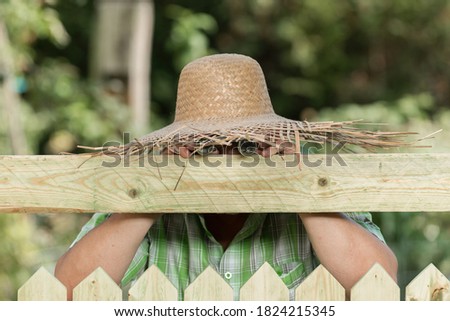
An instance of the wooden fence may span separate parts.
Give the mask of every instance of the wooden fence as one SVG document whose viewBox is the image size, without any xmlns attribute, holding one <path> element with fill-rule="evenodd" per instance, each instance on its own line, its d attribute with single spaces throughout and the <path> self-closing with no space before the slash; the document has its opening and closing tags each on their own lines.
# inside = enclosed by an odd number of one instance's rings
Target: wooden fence
<svg viewBox="0 0 450 321">
<path fill-rule="evenodd" d="M 400 288 L 380 265 L 376 264 L 351 288 L 350 301 L 400 301 Z M 240 301 L 265 301 L 269 300 L 285 301 L 289 300 L 289 290 L 269 264 L 265 263 L 240 289 Z M 345 301 L 345 290 L 321 264 L 295 289 L 295 301 Z M 450 301 L 450 282 L 434 265 L 430 264 L 406 287 L 404 299 L 408 301 Z M 128 300 L 139 301 L 178 301 L 178 291 L 161 271 L 155 266 L 151 266 L 134 284 L 128 291 Z M 187 287 L 184 293 L 184 301 L 233 301 L 233 290 L 225 280 L 212 268 L 208 267 Z M 110 300 L 121 301 L 123 297 L 122 289 L 111 279 L 103 269 L 98 268 L 73 289 L 73 300 Z M 66 288 L 44 268 L 40 268 L 18 291 L 18 300 L 48 300 L 66 300 Z"/>
<path fill-rule="evenodd" d="M 269 159 L 221 156 L 205 159 L 191 158 L 187 161 L 172 157 L 148 159 L 136 156 L 125 159 L 81 155 L 61 156 L 0 156 L 0 213 L 30 213 L 155 212 L 168 213 L 301 212 L 377 211 L 404 212 L 438 211 L 450 213 L 450 154 L 347 154 L 343 155 L 310 155 L 299 163 L 280 157 Z M 351 300 L 400 300 L 400 289 L 379 265 L 375 265 L 351 290 Z M 288 300 L 288 290 L 269 265 L 265 264 L 240 290 L 240 300 Z M 431 264 L 405 288 L 405 300 L 449 300 L 449 280 Z M 319 267 L 295 290 L 296 300 L 344 300 L 344 290 L 323 267 Z M 151 267 L 131 288 L 128 295 L 130 300 L 177 300 L 178 292 L 158 269 Z M 233 300 L 232 289 L 213 269 L 207 268 L 185 291 L 184 300 Z M 66 300 L 65 287 L 44 269 L 40 269 L 19 289 L 18 300 Z M 121 300 L 123 291 L 99 268 L 75 288 L 73 294 L 74 300 Z"/>
<path fill-rule="evenodd" d="M 402 212 L 439 211 L 450 212 L 450 154 L 344 154 L 340 155 L 306 155 L 301 164 L 282 157 L 267 159 L 237 156 L 217 156 L 204 159 L 195 157 L 184 160 L 173 157 L 146 159 L 135 157 L 119 160 L 109 156 L 91 157 L 84 155 L 56 156 L 0 156 L 0 212 L 42 213 L 145 212 L 181 213 L 284 212 L 310 212 L 379 211 Z"/>
</svg>

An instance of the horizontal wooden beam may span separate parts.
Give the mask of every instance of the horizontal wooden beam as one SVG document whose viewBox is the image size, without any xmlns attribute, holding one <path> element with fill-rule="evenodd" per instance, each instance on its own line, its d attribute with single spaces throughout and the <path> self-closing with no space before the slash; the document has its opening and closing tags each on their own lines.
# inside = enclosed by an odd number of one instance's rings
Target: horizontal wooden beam
<svg viewBox="0 0 450 321">
<path fill-rule="evenodd" d="M 344 154 L 340 155 L 315 155 L 303 156 L 299 165 L 293 155 L 288 158 L 274 157 L 270 159 L 226 155 L 210 157 L 183 159 L 172 156 L 115 158 L 111 156 L 93 157 L 85 155 L 53 156 L 0 156 L 0 213 L 34 213 L 151 212 L 178 213 L 297 212 L 380 211 L 407 212 L 432 211 L 450 211 L 450 154 Z"/>
</svg>

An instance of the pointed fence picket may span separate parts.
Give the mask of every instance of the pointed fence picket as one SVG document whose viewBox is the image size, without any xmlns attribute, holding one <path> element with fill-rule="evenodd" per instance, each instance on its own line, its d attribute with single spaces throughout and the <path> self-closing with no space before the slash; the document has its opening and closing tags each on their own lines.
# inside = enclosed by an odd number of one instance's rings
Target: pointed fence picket
<svg viewBox="0 0 450 321">
<path fill-rule="evenodd" d="M 67 292 L 65 286 L 44 268 L 42 266 L 38 271 L 34 273 L 18 291 L 18 301 L 65 301 L 67 298 Z"/>
<path fill-rule="evenodd" d="M 375 264 L 355 285 L 350 291 L 350 300 L 354 301 L 363 300 L 393 301 L 400 300 L 400 290 L 396 283 L 379 264 Z M 289 300 L 289 292 L 284 284 L 270 265 L 266 262 L 243 286 L 240 291 L 240 300 Z M 407 286 L 405 300 L 416 300 L 420 301 L 437 300 L 450 301 L 449 288 L 450 282 L 434 265 L 430 264 Z M 331 300 L 336 301 L 345 299 L 345 290 L 323 266 L 318 266 L 295 290 L 295 300 Z M 156 266 L 152 266 L 139 278 L 129 291 L 128 296 L 129 300 L 178 300 L 177 290 L 167 278 Z M 233 290 L 228 284 L 212 267 L 208 267 L 187 287 L 184 293 L 184 300 L 196 301 L 211 300 L 209 301 L 233 300 Z M 93 301 L 100 300 L 122 300 L 122 290 L 107 274 L 103 269 L 98 268 L 73 289 L 73 299 Z M 42 267 L 18 290 L 18 300 L 66 300 L 66 289 L 57 279 Z"/>
<path fill-rule="evenodd" d="M 319 265 L 297 288 L 295 292 L 295 297 L 297 301 L 345 301 L 345 290 L 343 286 L 335 279 L 323 265 Z"/>
<path fill-rule="evenodd" d="M 111 278 L 103 269 L 99 267 L 95 270 L 87 277 L 76 286 L 73 290 L 73 301 L 80 301 L 84 300 L 89 301 L 122 301 L 122 290 Z"/>
<path fill-rule="evenodd" d="M 380 264 L 375 264 L 353 287 L 351 290 L 351 301 L 396 301 L 400 300 L 400 289 L 396 283 L 391 277 L 383 268 Z"/>
<path fill-rule="evenodd" d="M 184 301 L 233 301 L 233 290 L 229 284 L 209 265 L 185 290 L 184 295 Z"/>
<path fill-rule="evenodd" d="M 450 301 L 450 282 L 433 264 L 429 264 L 421 273 L 414 278 L 406 288 L 405 301 Z"/>
<path fill-rule="evenodd" d="M 128 298 L 129 301 L 174 301 L 178 300 L 178 292 L 174 285 L 170 282 L 164 274 L 154 265 L 153 265 L 145 271 L 139 278 L 134 285 L 130 288 Z"/>
<path fill-rule="evenodd" d="M 289 301 L 289 290 L 271 266 L 266 261 L 247 282 L 242 287 L 240 291 L 240 301 L 273 301 L 275 300 L 280 301 Z"/>
</svg>

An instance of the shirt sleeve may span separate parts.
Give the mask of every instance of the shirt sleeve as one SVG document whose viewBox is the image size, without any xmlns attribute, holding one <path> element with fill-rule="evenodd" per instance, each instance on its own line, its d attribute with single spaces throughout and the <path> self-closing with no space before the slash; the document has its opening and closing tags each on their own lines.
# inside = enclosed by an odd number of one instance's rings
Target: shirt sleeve
<svg viewBox="0 0 450 321">
<path fill-rule="evenodd" d="M 374 235 L 384 243 L 386 243 L 384 237 L 381 232 L 380 228 L 375 224 L 373 223 L 371 214 L 367 212 L 348 212 L 343 214 L 354 221 L 370 232 Z"/>
<path fill-rule="evenodd" d="M 146 236 L 139 246 L 134 257 L 131 262 L 121 281 L 122 286 L 126 286 L 128 284 L 132 281 L 136 279 L 144 272 L 147 267 L 148 258 L 149 254 L 149 240 Z M 90 231 L 105 221 L 112 214 L 106 213 L 95 213 L 91 218 L 83 227 L 73 242 L 70 247 L 74 246 L 76 243 Z"/>
<path fill-rule="evenodd" d="M 96 213 L 85 224 L 81 229 L 79 233 L 75 239 L 70 246 L 71 247 L 72 247 L 82 238 L 90 231 L 107 219 L 110 215 L 111 214 L 105 213 Z"/>
</svg>

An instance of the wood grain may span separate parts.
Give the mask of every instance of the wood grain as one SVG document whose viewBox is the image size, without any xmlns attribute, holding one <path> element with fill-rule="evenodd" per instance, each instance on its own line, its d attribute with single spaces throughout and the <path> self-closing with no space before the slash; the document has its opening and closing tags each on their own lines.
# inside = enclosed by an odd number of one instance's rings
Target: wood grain
<svg viewBox="0 0 450 321">
<path fill-rule="evenodd" d="M 400 301 L 400 289 L 396 283 L 384 269 L 380 264 L 376 263 L 351 289 L 350 298 L 351 301 Z"/>
<path fill-rule="evenodd" d="M 95 270 L 76 286 L 73 290 L 73 301 L 122 301 L 122 290 L 103 269 L 100 267 Z"/>
<path fill-rule="evenodd" d="M 345 301 L 345 289 L 330 273 L 323 265 L 319 265 L 297 288 L 295 291 L 295 299 L 298 301 Z"/>
<path fill-rule="evenodd" d="M 240 301 L 289 301 L 289 291 L 287 287 L 268 262 L 265 262 L 240 289 Z"/>
<path fill-rule="evenodd" d="M 450 301 L 450 281 L 432 264 L 430 264 L 406 286 L 405 301 Z"/>
<path fill-rule="evenodd" d="M 44 213 L 141 212 L 187 213 L 282 212 L 389 211 L 394 212 L 450 211 L 450 154 L 344 154 L 339 156 L 327 155 L 311 155 L 303 158 L 300 166 L 289 159 L 277 156 L 269 159 L 235 156 L 197 157 L 186 160 L 168 156 L 149 159 L 136 156 L 125 159 L 116 159 L 111 156 L 91 157 L 84 155 L 54 156 L 0 156 L 0 213 Z"/>
<path fill-rule="evenodd" d="M 66 301 L 67 297 L 67 292 L 66 287 L 43 267 L 41 267 L 19 288 L 18 293 L 18 301 Z"/>
<path fill-rule="evenodd" d="M 209 265 L 184 291 L 184 301 L 233 301 L 233 290 L 229 284 Z"/>
<path fill-rule="evenodd" d="M 390 300 L 397 301 L 400 297 L 400 291 L 398 286 L 379 264 L 376 264 L 362 277 L 352 289 L 350 299 L 354 301 L 363 300 Z M 240 289 L 240 300 L 287 300 L 289 296 L 288 289 L 270 265 L 266 262 Z M 344 289 L 321 264 L 295 290 L 296 300 L 320 301 L 325 300 L 343 300 L 345 296 Z M 449 301 L 449 290 L 450 281 L 431 263 L 406 288 L 406 300 L 440 300 Z M 129 300 L 177 300 L 177 291 L 164 275 L 153 265 L 143 274 L 129 291 Z M 221 276 L 212 268 L 208 266 L 185 290 L 185 300 L 233 300 L 233 290 Z M 18 300 L 66 300 L 66 288 L 53 276 L 42 267 L 18 290 Z M 74 289 L 74 300 L 121 300 L 121 290 L 100 267 L 92 273 Z"/>
<path fill-rule="evenodd" d="M 156 265 L 152 265 L 143 273 L 132 287 L 130 288 L 128 297 L 130 301 L 178 301 L 178 292 L 174 285 L 170 282 L 168 278 L 158 269 Z"/>
</svg>

